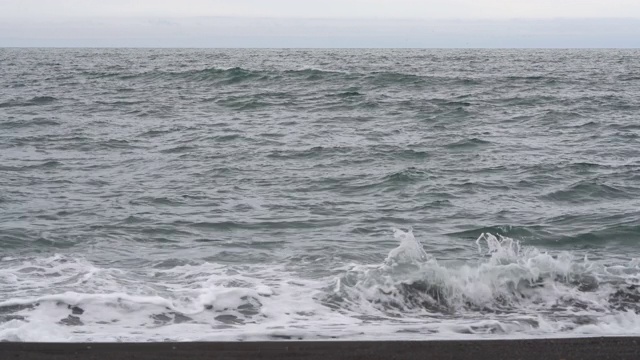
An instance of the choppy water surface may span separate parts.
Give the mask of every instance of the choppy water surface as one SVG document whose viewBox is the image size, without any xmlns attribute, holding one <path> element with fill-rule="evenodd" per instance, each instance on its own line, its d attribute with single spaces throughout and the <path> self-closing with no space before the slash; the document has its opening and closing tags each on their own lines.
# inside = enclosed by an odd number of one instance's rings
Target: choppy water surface
<svg viewBox="0 0 640 360">
<path fill-rule="evenodd" d="M 640 86 L 640 51 L 494 50 L 174 50 L 0 49 L 0 340 L 111 341 L 317 339 L 413 339 L 518 337 L 636 334 L 640 331 Z"/>
</svg>

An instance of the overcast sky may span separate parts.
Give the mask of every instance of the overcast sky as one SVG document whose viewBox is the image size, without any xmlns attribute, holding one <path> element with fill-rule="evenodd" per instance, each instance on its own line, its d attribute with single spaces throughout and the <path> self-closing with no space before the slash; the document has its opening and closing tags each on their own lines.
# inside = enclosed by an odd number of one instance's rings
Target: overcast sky
<svg viewBox="0 0 640 360">
<path fill-rule="evenodd" d="M 42 0 L 0 0 L 0 46 L 131 46 L 154 47 L 640 47 L 640 0 L 325 0 Z"/>
</svg>

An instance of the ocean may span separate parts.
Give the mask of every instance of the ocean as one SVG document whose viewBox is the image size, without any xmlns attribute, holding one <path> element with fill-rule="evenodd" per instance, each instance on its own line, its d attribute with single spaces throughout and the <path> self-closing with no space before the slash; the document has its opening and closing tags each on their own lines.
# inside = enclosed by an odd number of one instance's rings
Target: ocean
<svg viewBox="0 0 640 360">
<path fill-rule="evenodd" d="M 299 49 L 0 49 L 0 340 L 81 342 L 126 341 L 372 340 L 483 339 L 633 335 L 640 329 L 640 50 L 467 50 Z"/>
</svg>

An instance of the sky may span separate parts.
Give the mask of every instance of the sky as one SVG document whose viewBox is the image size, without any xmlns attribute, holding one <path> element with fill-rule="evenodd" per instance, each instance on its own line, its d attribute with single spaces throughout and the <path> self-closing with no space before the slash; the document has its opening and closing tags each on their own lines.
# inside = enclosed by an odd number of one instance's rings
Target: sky
<svg viewBox="0 0 640 360">
<path fill-rule="evenodd" d="M 0 0 L 0 46 L 115 47 L 427 47 L 640 47 L 640 0 L 320 0 L 18 0 Z"/>
</svg>

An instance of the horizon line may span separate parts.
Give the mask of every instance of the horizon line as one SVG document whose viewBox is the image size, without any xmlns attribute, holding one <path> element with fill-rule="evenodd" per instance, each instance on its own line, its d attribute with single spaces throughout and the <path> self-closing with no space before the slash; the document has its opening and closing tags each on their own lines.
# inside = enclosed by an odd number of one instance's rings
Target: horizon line
<svg viewBox="0 0 640 360">
<path fill-rule="evenodd" d="M 392 21 L 420 21 L 429 20 L 462 21 L 530 21 L 571 20 L 640 20 L 640 16 L 598 17 L 568 17 L 564 16 L 544 17 L 479 17 L 475 18 L 469 17 L 391 17 L 387 18 L 377 17 L 298 17 L 286 16 L 282 17 L 266 16 L 247 16 L 225 15 L 205 15 L 183 16 L 157 15 L 139 15 L 117 16 L 64 16 L 42 17 L 20 17 L 4 16 L 0 15 L 0 19 L 23 20 L 59 20 L 82 19 L 237 19 L 256 20 L 260 19 L 267 20 L 365 20 Z"/>
<path fill-rule="evenodd" d="M 151 46 L 98 46 L 94 47 L 90 46 L 4 46 L 0 45 L 0 49 L 97 49 L 127 49 L 156 50 L 253 50 L 640 50 L 640 47 L 181 47 L 169 46 L 165 47 Z"/>
</svg>

